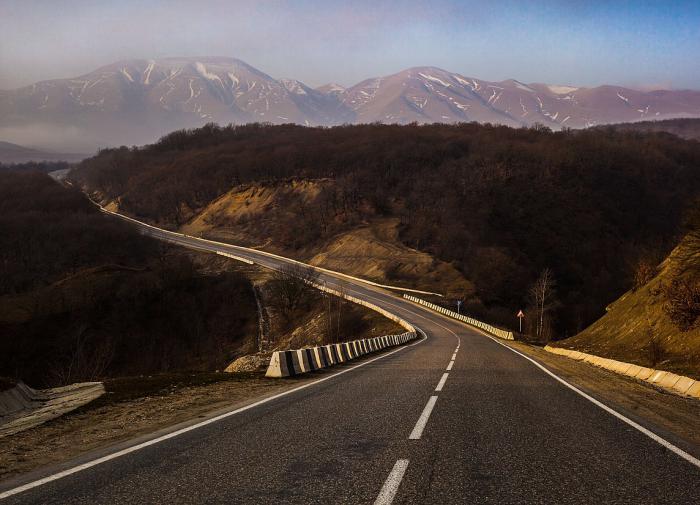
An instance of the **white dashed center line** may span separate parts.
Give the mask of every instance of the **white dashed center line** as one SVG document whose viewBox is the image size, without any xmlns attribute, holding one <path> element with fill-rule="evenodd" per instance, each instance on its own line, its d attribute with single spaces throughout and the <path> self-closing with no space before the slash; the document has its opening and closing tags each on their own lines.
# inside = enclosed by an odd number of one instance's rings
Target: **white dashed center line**
<svg viewBox="0 0 700 505">
<path fill-rule="evenodd" d="M 435 389 L 436 392 L 442 391 L 442 389 L 444 386 L 449 374 L 448 373 L 444 373 L 441 378 L 436 388 Z"/>
<path fill-rule="evenodd" d="M 437 400 L 438 396 L 431 396 L 428 401 L 409 437 L 410 440 L 416 440 L 420 439 L 423 431 L 426 425 Z"/>
<path fill-rule="evenodd" d="M 446 369 L 448 371 L 450 371 L 452 368 L 454 364 L 454 360 L 451 360 L 448 365 Z"/>
<path fill-rule="evenodd" d="M 374 503 L 376 505 L 389 505 L 392 503 L 410 461 L 406 459 L 399 459 L 395 464 L 392 470 L 386 480 L 377 498 Z"/>
</svg>

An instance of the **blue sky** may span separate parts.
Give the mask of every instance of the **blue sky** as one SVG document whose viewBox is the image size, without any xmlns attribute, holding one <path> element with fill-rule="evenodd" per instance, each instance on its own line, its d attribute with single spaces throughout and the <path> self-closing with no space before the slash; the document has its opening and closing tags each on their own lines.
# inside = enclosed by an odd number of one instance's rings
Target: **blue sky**
<svg viewBox="0 0 700 505">
<path fill-rule="evenodd" d="M 228 1 L 44 0 L 0 0 L 0 89 L 15 87 L 44 79 L 75 76 L 120 59 L 171 56 L 235 56 L 275 77 L 294 77 L 314 86 L 333 81 L 348 86 L 368 77 L 392 73 L 412 66 L 433 65 L 469 76 L 492 80 L 514 78 L 522 81 L 591 86 L 606 83 L 645 88 L 700 88 L 700 0 L 670 2 L 553 0 L 549 1 L 476 1 L 432 0 L 428 2 L 367 0 Z"/>
</svg>

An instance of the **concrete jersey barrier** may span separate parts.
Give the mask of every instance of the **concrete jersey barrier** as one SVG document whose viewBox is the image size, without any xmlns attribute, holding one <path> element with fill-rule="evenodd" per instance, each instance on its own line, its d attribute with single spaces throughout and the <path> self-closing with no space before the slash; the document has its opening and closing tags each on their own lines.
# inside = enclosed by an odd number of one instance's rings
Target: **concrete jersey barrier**
<svg viewBox="0 0 700 505">
<path fill-rule="evenodd" d="M 277 378 L 293 376 L 326 368 L 390 347 L 401 345 L 417 337 L 416 332 L 407 332 L 400 334 L 377 337 L 295 350 L 286 350 L 273 352 L 265 377 Z"/>
<path fill-rule="evenodd" d="M 46 395 L 28 386 L 22 382 L 18 382 L 15 386 L 0 393 L 0 419 L 26 411 L 30 410 L 40 404 L 47 399 Z"/>
<path fill-rule="evenodd" d="M 398 323 L 406 329 L 405 333 L 324 346 L 294 350 L 274 351 L 266 373 L 266 377 L 286 377 L 316 370 L 354 359 L 365 354 L 389 347 L 400 345 L 417 337 L 417 331 L 410 323 L 396 315 L 389 312 L 374 304 L 328 287 L 324 284 L 310 283 L 312 287 L 345 299 L 373 310 Z M 162 229 L 107 209 L 90 199 L 103 212 L 134 223 L 144 228 L 154 230 L 162 234 L 173 236 L 188 237 L 187 235 Z M 384 285 L 320 267 L 312 267 L 317 270 L 378 287 L 441 296 L 440 294 L 392 286 Z M 215 251 L 219 255 L 250 264 L 256 264 L 249 259 L 223 251 Z M 301 262 L 259 250 L 253 250 L 257 253 L 305 266 L 310 266 Z M 207 243 L 231 247 L 231 245 L 200 238 L 192 237 Z M 163 240 L 170 241 L 161 236 Z M 232 246 L 246 249 L 239 246 Z"/>
<path fill-rule="evenodd" d="M 496 337 L 508 340 L 514 340 L 514 336 L 513 332 L 504 330 L 478 320 L 468 317 L 427 301 L 408 294 L 404 294 L 403 297 L 408 300 L 429 308 L 444 315 L 455 319 L 482 330 L 487 333 Z"/>
<path fill-rule="evenodd" d="M 561 355 L 573 359 L 582 361 L 630 377 L 645 381 L 674 393 L 700 399 L 700 382 L 689 377 L 678 375 L 671 372 L 653 369 L 615 360 L 568 349 L 546 345 L 545 350 L 551 353 Z"/>
<path fill-rule="evenodd" d="M 266 374 L 267 377 L 285 377 L 297 375 L 342 363 L 370 353 L 390 347 L 401 345 L 416 338 L 418 334 L 416 328 L 400 317 L 372 303 L 317 283 L 310 283 L 314 288 L 343 298 L 349 301 L 366 307 L 381 314 L 403 326 L 407 331 L 401 334 L 377 337 L 302 349 L 277 351 L 273 352 Z"/>
</svg>

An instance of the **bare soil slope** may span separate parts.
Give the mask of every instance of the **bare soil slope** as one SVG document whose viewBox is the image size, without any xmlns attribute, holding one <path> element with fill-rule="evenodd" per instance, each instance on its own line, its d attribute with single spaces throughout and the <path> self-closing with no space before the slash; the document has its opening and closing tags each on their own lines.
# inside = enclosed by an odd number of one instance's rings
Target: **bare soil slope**
<svg viewBox="0 0 700 505">
<path fill-rule="evenodd" d="M 695 328 L 685 332 L 680 331 L 673 323 L 663 309 L 666 299 L 663 288 L 670 283 L 679 262 L 678 257 L 682 244 L 659 266 L 657 275 L 646 284 L 637 290 L 629 291 L 607 307 L 607 313 L 579 334 L 555 344 L 562 347 L 669 371 L 700 379 L 700 328 Z"/>
<path fill-rule="evenodd" d="M 375 281 L 435 290 L 446 294 L 455 293 L 473 295 L 473 285 L 451 264 L 437 260 L 429 254 L 406 246 L 399 239 L 399 218 L 377 218 L 368 223 L 341 219 L 326 223 L 322 214 L 314 221 L 317 227 L 337 229 L 338 233 L 325 241 L 316 230 L 297 227 L 299 214 L 318 212 L 322 191 L 332 188 L 333 182 L 329 180 L 293 180 L 282 183 L 250 185 L 233 189 L 211 203 L 179 230 L 184 233 L 262 249 L 296 258 L 323 267 Z"/>
</svg>

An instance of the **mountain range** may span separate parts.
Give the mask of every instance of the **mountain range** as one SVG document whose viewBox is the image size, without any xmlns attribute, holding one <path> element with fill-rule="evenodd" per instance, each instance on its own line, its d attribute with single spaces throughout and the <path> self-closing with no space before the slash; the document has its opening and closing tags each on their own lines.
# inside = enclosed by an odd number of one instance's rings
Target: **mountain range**
<svg viewBox="0 0 700 505">
<path fill-rule="evenodd" d="M 312 88 L 295 79 L 276 79 L 238 59 L 202 57 L 120 61 L 76 78 L 43 81 L 19 89 L 0 91 L 0 139 L 54 149 L 84 151 L 98 147 L 149 142 L 172 130 L 200 126 L 206 122 L 230 123 L 262 122 L 319 125 L 380 122 L 384 123 L 485 122 L 515 126 L 526 126 L 540 123 L 553 129 L 587 127 L 604 124 L 682 117 L 700 117 L 700 91 L 682 90 L 661 90 L 646 92 L 618 86 L 606 85 L 591 88 L 537 83 L 522 83 L 514 79 L 492 82 L 432 67 L 411 68 L 392 75 L 368 79 L 348 88 L 335 84 Z"/>
<path fill-rule="evenodd" d="M 26 147 L 4 141 L 0 141 L 0 164 L 12 164 L 32 162 L 47 162 L 58 161 L 77 162 L 87 156 L 75 153 L 65 153 L 44 151 Z"/>
</svg>

